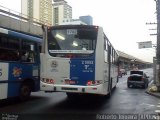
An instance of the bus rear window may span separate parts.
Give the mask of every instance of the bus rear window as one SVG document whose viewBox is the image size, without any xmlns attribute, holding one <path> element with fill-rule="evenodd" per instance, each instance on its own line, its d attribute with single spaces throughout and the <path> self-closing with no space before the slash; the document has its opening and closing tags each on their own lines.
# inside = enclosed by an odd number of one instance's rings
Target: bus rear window
<svg viewBox="0 0 160 120">
<path fill-rule="evenodd" d="M 53 29 L 49 32 L 48 37 L 48 50 L 50 54 L 50 55 L 55 56 L 62 57 L 67 56 L 64 54 L 89 54 L 93 53 L 96 47 L 97 31 L 97 29 L 93 28 L 91 29 L 81 28 L 75 29 L 77 28 L 59 28 L 57 29 Z"/>
</svg>

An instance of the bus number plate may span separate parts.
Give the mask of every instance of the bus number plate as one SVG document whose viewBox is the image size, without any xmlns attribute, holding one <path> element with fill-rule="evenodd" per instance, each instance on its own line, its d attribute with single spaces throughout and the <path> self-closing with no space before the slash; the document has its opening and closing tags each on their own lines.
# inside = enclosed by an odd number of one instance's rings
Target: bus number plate
<svg viewBox="0 0 160 120">
<path fill-rule="evenodd" d="M 67 35 L 77 35 L 77 29 L 67 29 Z"/>
</svg>

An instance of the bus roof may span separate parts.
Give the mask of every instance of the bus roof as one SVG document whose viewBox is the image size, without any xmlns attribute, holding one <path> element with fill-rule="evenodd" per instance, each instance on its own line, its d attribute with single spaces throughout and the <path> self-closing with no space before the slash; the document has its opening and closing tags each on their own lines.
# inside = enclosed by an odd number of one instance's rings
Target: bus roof
<svg viewBox="0 0 160 120">
<path fill-rule="evenodd" d="M 41 43 L 42 42 L 42 38 L 29 35 L 22 33 L 11 30 L 6 29 L 4 28 L 0 28 L 0 33 L 5 34 L 9 34 L 7 35 L 12 36 L 20 38 L 29 40 Z"/>
<path fill-rule="evenodd" d="M 84 28 L 89 28 L 87 29 L 92 28 L 98 28 L 100 26 L 90 25 L 56 25 L 58 26 L 54 26 L 48 27 L 52 29 L 55 28 L 53 29 L 60 28 L 77 28 L 75 27 Z"/>
</svg>

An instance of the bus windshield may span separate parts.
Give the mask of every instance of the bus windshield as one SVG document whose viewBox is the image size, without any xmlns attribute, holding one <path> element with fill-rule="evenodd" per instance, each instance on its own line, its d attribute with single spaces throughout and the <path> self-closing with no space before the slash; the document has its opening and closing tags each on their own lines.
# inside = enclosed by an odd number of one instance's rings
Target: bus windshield
<svg viewBox="0 0 160 120">
<path fill-rule="evenodd" d="M 69 53 L 72 54 L 92 54 L 94 51 L 96 47 L 97 31 L 98 30 L 94 27 L 88 28 L 83 27 L 77 28 L 58 28 L 59 27 L 51 29 L 51 30 L 48 34 L 48 50 L 50 55 L 55 56 L 60 56 L 62 57 Z"/>
</svg>

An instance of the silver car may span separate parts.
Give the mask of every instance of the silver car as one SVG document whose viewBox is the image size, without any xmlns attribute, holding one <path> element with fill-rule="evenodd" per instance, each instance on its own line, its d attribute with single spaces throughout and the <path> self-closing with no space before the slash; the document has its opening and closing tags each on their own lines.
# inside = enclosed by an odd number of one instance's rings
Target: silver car
<svg viewBox="0 0 160 120">
<path fill-rule="evenodd" d="M 148 87 L 149 80 L 147 79 L 149 78 L 143 71 L 137 70 L 133 70 L 135 71 L 130 71 L 130 75 L 127 80 L 127 84 L 128 88 L 136 86 L 140 86 L 144 88 L 144 89 Z"/>
</svg>

